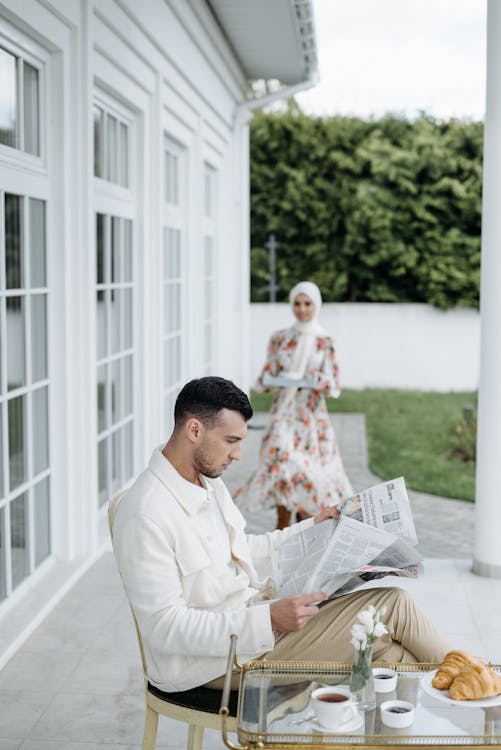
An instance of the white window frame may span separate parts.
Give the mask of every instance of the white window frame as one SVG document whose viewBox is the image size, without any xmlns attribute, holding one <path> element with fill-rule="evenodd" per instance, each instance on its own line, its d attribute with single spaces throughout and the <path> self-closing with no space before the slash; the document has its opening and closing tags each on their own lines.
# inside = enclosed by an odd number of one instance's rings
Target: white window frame
<svg viewBox="0 0 501 750">
<path fill-rule="evenodd" d="M 25 298 L 26 352 L 31 351 L 31 323 L 30 308 L 33 289 L 29 286 L 29 217 L 26 208 L 31 198 L 45 202 L 45 286 L 36 288 L 46 298 L 46 342 L 47 372 L 45 378 L 32 385 L 28 362 L 26 374 L 26 384 L 15 391 L 15 397 L 24 395 L 31 401 L 34 390 L 47 387 L 48 467 L 33 476 L 33 451 L 32 406 L 27 409 L 26 422 L 27 480 L 13 490 L 9 489 L 7 452 L 8 440 L 8 426 L 6 417 L 2 425 L 4 492 L 0 505 L 8 509 L 4 512 L 5 544 L 1 553 L 5 555 L 7 587 L 6 596 L 0 603 L 0 613 L 8 610 L 42 578 L 58 554 L 56 529 L 58 510 L 57 497 L 61 459 L 54 450 L 54 432 L 57 420 L 54 415 L 53 390 L 56 374 L 53 334 L 55 277 L 54 272 L 55 239 L 52 232 L 53 185 L 49 182 L 48 167 L 48 138 L 47 121 L 49 110 L 49 78 L 53 63 L 50 52 L 22 32 L 3 17 L 0 28 L 0 47 L 22 61 L 16 63 L 18 101 L 23 102 L 20 109 L 24 114 L 23 77 L 18 75 L 25 62 L 38 70 L 38 120 L 39 154 L 32 154 L 18 148 L 0 144 L 1 189 L 0 212 L 2 251 L 2 275 L 5 289 L 4 205 L 3 194 L 8 193 L 20 196 L 23 204 L 21 232 L 24 236 L 25 279 L 18 295 L 15 290 L 6 290 L 2 297 L 21 296 Z M 10 536 L 10 505 L 12 500 L 28 492 L 26 525 L 28 564 L 28 574 L 12 589 L 11 583 Z M 35 559 L 34 498 L 34 487 L 46 479 L 50 482 L 49 555 L 37 564 Z M 2 300 L 1 328 L 0 335 L 6 342 L 6 305 Z M 17 112 L 17 127 L 24 145 L 24 122 Z M 3 381 L 7 386 L 6 357 L 3 355 L 1 364 Z M 6 390 L 2 408 L 6 410 L 12 393 Z"/>
<path fill-rule="evenodd" d="M 0 191 L 0 234 L 1 252 L 0 275 L 3 291 L 0 302 L 0 337 L 2 341 L 1 376 L 6 391 L 0 402 L 5 413 L 1 426 L 2 431 L 4 496 L 0 499 L 0 508 L 4 508 L 4 544 L 2 550 L 6 572 L 6 598 L 0 602 L 0 607 L 22 592 L 54 558 L 55 520 L 56 507 L 54 501 L 54 465 L 56 460 L 53 451 L 52 386 L 53 374 L 52 370 L 50 313 L 51 293 L 49 219 L 49 186 L 46 180 L 45 194 L 40 194 L 39 188 L 32 193 L 30 173 L 23 174 L 23 189 L 18 184 L 14 189 L 7 183 Z M 7 358 L 5 350 L 7 343 L 6 298 L 11 297 L 21 297 L 25 299 L 24 321 L 25 329 L 24 349 L 26 353 L 31 352 L 31 299 L 35 291 L 44 295 L 46 302 L 46 343 L 47 373 L 44 379 L 32 384 L 31 355 L 26 358 L 26 383 L 13 391 L 7 391 Z M 9 441 L 7 415 L 8 404 L 13 398 L 26 397 L 27 401 L 31 401 L 33 392 L 43 388 L 47 388 L 47 414 L 48 466 L 34 476 L 33 470 L 33 457 L 32 444 L 33 438 L 32 405 L 28 405 L 25 413 L 26 469 L 27 479 L 12 490 L 9 486 L 9 463 L 7 453 Z M 17 289 L 6 289 L 4 227 L 4 193 L 19 195 L 22 204 L 20 229 L 22 238 L 25 267 L 23 285 Z M 25 532 L 27 538 L 28 574 L 12 589 L 12 574 L 10 554 L 10 505 L 17 497 L 27 493 L 27 511 Z M 45 205 L 45 286 L 30 288 L 30 232 L 28 209 L 30 199 L 42 200 Z M 48 478 L 50 482 L 49 554 L 37 565 L 35 561 L 34 508 L 34 486 Z"/>
<path fill-rule="evenodd" d="M 98 358 L 96 327 L 94 366 L 93 370 L 95 381 L 94 393 L 96 394 L 94 402 L 96 431 L 94 443 L 96 475 L 96 495 L 95 502 L 98 513 L 103 517 L 106 513 L 106 504 L 99 504 L 99 473 L 98 437 L 105 439 L 129 423 L 132 423 L 132 448 L 133 464 L 130 468 L 131 478 L 134 476 L 139 424 L 137 393 L 137 380 L 139 372 L 139 350 L 136 321 L 138 312 L 140 287 L 137 271 L 136 257 L 138 245 L 138 208 L 136 198 L 137 175 L 133 144 L 137 141 L 139 129 L 136 114 L 96 86 L 92 97 L 92 112 L 95 104 L 114 116 L 128 126 L 128 171 L 129 185 L 125 187 L 100 177 L 95 177 L 93 118 L 92 114 L 92 146 L 93 226 L 92 232 L 93 242 L 93 293 L 95 321 L 97 326 L 97 277 L 96 270 L 97 248 L 96 238 L 97 214 L 103 214 L 108 217 L 115 217 L 132 222 L 132 284 L 126 286 L 132 289 L 132 346 L 126 350 L 120 350 L 116 355 L 108 354 L 103 358 Z M 109 362 L 132 355 L 132 395 L 133 403 L 131 416 L 104 430 L 99 431 L 97 408 L 97 369 L 102 360 Z M 106 334 L 108 341 L 111 334 L 108 326 Z M 108 477 L 111 466 L 107 466 Z M 115 284 L 111 284 L 110 289 L 115 288 Z M 122 446 L 122 464 L 123 462 L 123 444 Z"/>
<path fill-rule="evenodd" d="M 22 149 L 0 144 L 0 161 L 13 166 L 39 170 L 47 170 L 47 133 L 46 124 L 48 105 L 47 77 L 46 72 L 49 60 L 49 53 L 27 37 L 22 38 L 18 30 L 3 19 L 0 31 L 0 47 L 38 70 L 39 78 L 39 133 L 40 151 L 39 155 L 30 154 Z M 18 128 L 24 142 L 24 101 L 18 113 Z M 19 62 L 17 66 L 18 78 L 18 89 L 19 101 L 23 101 L 23 78 L 19 74 Z"/>
<path fill-rule="evenodd" d="M 189 207 L 187 198 L 188 170 L 188 149 L 168 133 L 164 132 L 162 151 L 162 244 L 161 252 L 162 262 L 162 281 L 161 300 L 162 318 L 161 334 L 162 362 L 162 393 L 164 418 L 163 424 L 168 434 L 173 425 L 173 408 L 176 397 L 184 381 L 186 356 L 186 321 L 185 317 L 186 279 L 186 261 L 188 245 L 188 236 L 187 232 Z M 180 233 L 179 277 L 170 281 L 176 284 L 179 291 L 179 327 L 174 331 L 166 331 L 165 310 L 165 295 L 169 285 L 166 275 L 165 262 L 165 250 L 166 236 L 169 229 Z M 179 380 L 167 384 L 167 369 L 165 365 L 165 349 L 168 342 L 176 338 L 180 341 Z M 167 176 L 166 171 L 166 152 L 176 157 L 178 169 L 177 180 L 177 203 L 167 202 L 166 195 Z"/>
<path fill-rule="evenodd" d="M 113 198 L 126 201 L 131 200 L 136 182 L 135 165 L 132 156 L 133 152 L 132 143 L 137 134 L 134 113 L 129 110 L 100 89 L 95 89 L 92 104 L 92 174 L 95 192 L 108 194 Z M 118 183 L 95 175 L 94 132 L 94 121 L 93 116 L 94 106 L 101 108 L 107 113 L 115 117 L 119 123 L 126 125 L 128 129 L 127 157 L 128 185 L 124 187 Z M 104 132 L 105 146 L 107 142 L 107 127 Z M 107 151 L 105 147 L 105 156 L 107 156 Z"/>
<path fill-rule="evenodd" d="M 214 374 L 216 365 L 215 336 L 216 314 L 216 287 L 218 204 L 219 172 L 216 166 L 205 158 L 203 165 L 203 175 L 202 246 L 203 290 L 202 361 L 204 375 Z M 207 274 L 206 261 L 206 246 L 208 240 L 211 246 L 211 271 Z M 206 291 L 209 284 L 211 288 L 211 303 L 208 317 L 207 308 Z M 211 337 L 207 349 L 207 336 Z M 207 213 L 207 201 L 211 210 Z M 205 356 L 208 349 L 209 357 Z"/>
</svg>

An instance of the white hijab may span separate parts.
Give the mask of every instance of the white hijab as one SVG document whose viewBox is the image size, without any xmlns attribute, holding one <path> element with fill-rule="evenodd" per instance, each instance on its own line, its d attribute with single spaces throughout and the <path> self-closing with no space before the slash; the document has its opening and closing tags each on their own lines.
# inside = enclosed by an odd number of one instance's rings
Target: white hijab
<svg viewBox="0 0 501 750">
<path fill-rule="evenodd" d="M 325 329 L 318 322 L 318 316 L 322 303 L 321 293 L 317 285 L 312 282 L 307 281 L 303 281 L 294 286 L 291 290 L 289 296 L 289 301 L 293 310 L 294 301 L 298 295 L 303 294 L 309 298 L 313 303 L 315 307 L 314 315 L 310 321 L 303 323 L 296 319 L 293 328 L 298 334 L 298 343 L 291 360 L 289 374 L 292 374 L 300 379 L 304 378 L 307 362 L 315 343 L 317 335 L 326 335 Z"/>
<path fill-rule="evenodd" d="M 309 357 L 315 345 L 317 335 L 325 335 L 326 331 L 318 322 L 317 318 L 322 302 L 321 294 L 317 285 L 311 282 L 303 281 L 292 288 L 289 295 L 289 301 L 293 310 L 294 300 L 300 294 L 304 294 L 312 301 L 315 307 L 314 315 L 310 321 L 303 323 L 296 319 L 293 328 L 297 334 L 297 345 L 292 356 L 288 375 L 300 381 L 304 378 Z M 283 413 L 297 391 L 297 386 L 288 386 L 285 390 L 283 399 L 277 411 L 277 417 Z"/>
</svg>

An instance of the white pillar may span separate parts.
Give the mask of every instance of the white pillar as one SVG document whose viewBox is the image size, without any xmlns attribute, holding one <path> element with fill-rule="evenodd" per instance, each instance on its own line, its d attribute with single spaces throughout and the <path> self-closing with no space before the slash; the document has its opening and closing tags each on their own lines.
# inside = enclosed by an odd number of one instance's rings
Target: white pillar
<svg viewBox="0 0 501 750">
<path fill-rule="evenodd" d="M 487 87 L 484 144 L 483 201 L 481 271 L 481 340 L 476 481 L 476 523 L 473 571 L 480 575 L 496 578 L 501 578 L 501 331 L 501 43 L 501 1 L 489 0 L 487 19 Z"/>
</svg>

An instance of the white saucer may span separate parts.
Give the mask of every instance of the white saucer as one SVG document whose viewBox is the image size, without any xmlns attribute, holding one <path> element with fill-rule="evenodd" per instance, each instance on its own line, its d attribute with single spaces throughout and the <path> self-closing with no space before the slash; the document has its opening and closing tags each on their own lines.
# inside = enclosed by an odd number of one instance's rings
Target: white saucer
<svg viewBox="0 0 501 750">
<path fill-rule="evenodd" d="M 357 714 L 349 721 L 335 727 L 327 727 L 321 724 L 315 718 L 311 722 L 311 726 L 313 730 L 326 733 L 335 734 L 344 734 L 359 728 L 364 723 L 364 716 L 357 712 Z"/>
</svg>

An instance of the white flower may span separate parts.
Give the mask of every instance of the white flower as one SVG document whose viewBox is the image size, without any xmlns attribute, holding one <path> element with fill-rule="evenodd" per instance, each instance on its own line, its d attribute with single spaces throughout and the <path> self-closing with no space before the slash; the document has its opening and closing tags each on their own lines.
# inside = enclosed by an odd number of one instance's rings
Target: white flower
<svg viewBox="0 0 501 750">
<path fill-rule="evenodd" d="M 367 637 L 365 636 L 361 638 L 354 637 L 350 640 L 355 649 L 360 650 L 365 650 L 367 646 Z"/>
<path fill-rule="evenodd" d="M 361 624 L 357 623 L 354 623 L 351 630 L 351 635 L 355 638 L 359 640 L 361 640 L 366 639 L 367 635 L 365 628 Z"/>
<path fill-rule="evenodd" d="M 362 611 L 357 614 L 357 622 L 352 625 L 351 632 L 352 638 L 351 642 L 357 650 L 364 650 L 367 646 L 372 644 L 376 638 L 388 632 L 386 627 L 380 618 L 385 614 L 386 608 L 378 610 L 371 604 L 367 609 Z"/>
<path fill-rule="evenodd" d="M 374 619 L 373 614 L 369 610 L 365 610 L 358 613 L 357 618 L 364 628 L 367 634 L 372 634 L 374 627 Z"/>
<path fill-rule="evenodd" d="M 383 624 L 381 621 L 377 622 L 374 628 L 374 637 L 379 637 L 383 635 L 388 632 L 387 628 L 384 623 Z"/>
</svg>

